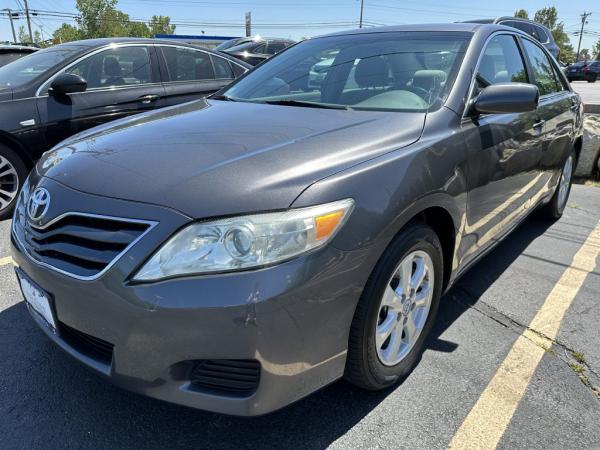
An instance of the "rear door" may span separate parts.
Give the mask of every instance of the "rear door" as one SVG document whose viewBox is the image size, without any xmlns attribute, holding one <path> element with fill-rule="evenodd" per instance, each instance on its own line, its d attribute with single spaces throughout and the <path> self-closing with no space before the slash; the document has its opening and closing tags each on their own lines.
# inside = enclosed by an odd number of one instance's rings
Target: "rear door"
<svg viewBox="0 0 600 450">
<path fill-rule="evenodd" d="M 160 106 L 160 100 L 164 94 L 164 89 L 161 83 L 153 47 L 146 45 L 122 45 L 102 49 L 85 56 L 60 72 L 74 73 L 83 77 L 87 82 L 87 88 L 85 92 L 69 94 L 65 99 L 46 94 L 51 80 L 42 87 L 37 103 L 47 148 L 74 134 L 100 124 L 134 114 L 150 110 Z"/>
<path fill-rule="evenodd" d="M 465 227 L 466 235 L 463 240 L 465 263 L 490 246 L 523 216 L 530 200 L 538 190 L 542 183 L 538 168 L 541 155 L 541 134 L 543 125 L 535 112 L 471 115 L 463 120 L 463 129 L 467 147 L 473 152 L 466 165 L 468 183 L 467 214 Z M 471 99 L 475 99 L 480 91 L 487 86 L 500 83 L 529 82 L 525 61 L 515 36 L 511 34 L 497 34 L 489 40 L 480 58 Z"/>
<path fill-rule="evenodd" d="M 233 79 L 233 73 L 229 64 L 224 58 L 214 57 L 214 62 L 211 53 L 202 50 L 188 47 L 172 45 L 160 45 L 156 47 L 160 52 L 162 61 L 161 72 L 165 89 L 165 105 L 173 105 L 198 99 L 214 93 Z"/>
<path fill-rule="evenodd" d="M 561 169 L 571 147 L 579 104 L 576 94 L 569 89 L 558 69 L 541 45 L 535 41 L 522 37 L 521 41 L 526 55 L 533 81 L 537 85 L 540 92 L 540 98 L 537 115 L 544 123 L 542 135 L 542 151 L 540 161 L 540 169 L 544 182 L 543 188 L 547 191 L 553 187 L 557 174 Z"/>
</svg>

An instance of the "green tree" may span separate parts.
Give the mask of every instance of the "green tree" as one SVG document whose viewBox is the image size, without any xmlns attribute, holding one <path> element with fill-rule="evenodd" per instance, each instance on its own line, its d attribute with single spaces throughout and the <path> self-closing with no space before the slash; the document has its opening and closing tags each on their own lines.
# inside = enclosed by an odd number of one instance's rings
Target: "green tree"
<svg viewBox="0 0 600 450">
<path fill-rule="evenodd" d="M 60 43 L 73 41 L 81 39 L 81 35 L 79 30 L 75 27 L 69 24 L 63 23 L 60 28 L 56 29 L 53 34 L 53 42 L 56 44 L 60 44 Z"/>
<path fill-rule="evenodd" d="M 515 10 L 514 17 L 515 17 L 527 19 L 529 18 L 528 12 L 524 9 L 520 9 L 516 11 Z"/>
<path fill-rule="evenodd" d="M 77 26 L 64 24 L 53 34 L 54 42 L 66 42 L 78 39 L 88 39 L 102 37 L 150 37 L 156 34 L 173 34 L 175 30 L 175 25 L 171 25 L 169 16 L 153 16 L 149 23 L 131 20 L 129 15 L 117 9 L 117 0 L 76 0 L 76 6 L 79 12 L 76 22 Z"/>
<path fill-rule="evenodd" d="M 153 36 L 159 34 L 174 34 L 175 32 L 176 26 L 170 24 L 170 17 L 166 16 L 158 16 L 154 15 L 151 20 L 149 26 L 150 31 L 150 35 Z"/>
<path fill-rule="evenodd" d="M 43 44 L 43 40 L 40 32 L 36 30 L 33 31 L 33 43 L 27 31 L 26 32 L 25 26 L 20 26 L 18 30 L 18 39 L 20 43 L 32 43 L 42 46 Z"/>
<path fill-rule="evenodd" d="M 593 44 L 592 50 L 594 57 L 596 60 L 600 59 L 600 39 L 598 39 L 594 45 Z"/>
<path fill-rule="evenodd" d="M 591 60 L 590 51 L 587 49 L 585 48 L 580 50 L 579 59 L 579 60 L 584 61 L 586 61 Z"/>
</svg>

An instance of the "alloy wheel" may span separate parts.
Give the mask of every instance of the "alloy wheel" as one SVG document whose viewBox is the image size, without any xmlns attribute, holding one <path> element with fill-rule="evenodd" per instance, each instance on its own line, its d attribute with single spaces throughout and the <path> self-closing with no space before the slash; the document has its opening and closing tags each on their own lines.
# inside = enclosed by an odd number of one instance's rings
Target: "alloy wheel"
<svg viewBox="0 0 600 450">
<path fill-rule="evenodd" d="M 434 267 L 431 257 L 424 251 L 418 250 L 410 253 L 398 265 L 387 285 L 381 299 L 375 333 L 375 341 L 378 357 L 381 363 L 387 366 L 394 366 L 404 359 L 410 352 L 415 345 L 427 321 L 434 293 Z"/>
<path fill-rule="evenodd" d="M 1 155 L 0 156 L 0 211 L 1 211 L 9 207 L 17 195 L 19 190 L 19 181 L 18 174 L 15 168 L 9 160 Z"/>
</svg>

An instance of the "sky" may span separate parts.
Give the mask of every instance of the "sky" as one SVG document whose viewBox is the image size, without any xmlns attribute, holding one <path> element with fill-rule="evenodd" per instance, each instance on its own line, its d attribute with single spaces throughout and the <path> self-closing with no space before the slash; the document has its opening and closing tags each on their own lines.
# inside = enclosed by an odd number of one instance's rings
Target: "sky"
<svg viewBox="0 0 600 450">
<path fill-rule="evenodd" d="M 119 0 L 117 7 L 130 15 L 132 19 L 148 19 L 153 15 L 169 15 L 177 25 L 176 34 L 195 34 L 238 36 L 244 35 L 244 15 L 246 11 L 252 11 L 253 33 L 268 37 L 280 37 L 298 39 L 357 27 L 360 13 L 360 0 Z M 515 10 L 523 8 L 529 11 L 531 18 L 537 9 L 547 6 L 555 6 L 576 50 L 578 37 L 572 33 L 580 30 L 582 11 L 592 12 L 585 29 L 590 33 L 582 38 L 582 48 L 590 48 L 600 37 L 600 0 L 556 0 L 550 3 L 546 0 L 504 0 L 496 2 L 481 0 L 364 0 L 364 24 L 370 26 L 415 23 L 449 22 L 514 14 Z M 76 13 L 75 0 L 28 0 L 30 10 Z M 33 29 L 42 30 L 44 38 L 49 38 L 54 30 L 66 20 L 61 18 L 34 18 Z M 8 18 L 0 16 L 0 41 L 12 39 Z M 21 9 L 24 0 L 0 0 L 0 8 Z M 15 20 L 15 27 L 26 24 L 25 19 Z"/>
</svg>

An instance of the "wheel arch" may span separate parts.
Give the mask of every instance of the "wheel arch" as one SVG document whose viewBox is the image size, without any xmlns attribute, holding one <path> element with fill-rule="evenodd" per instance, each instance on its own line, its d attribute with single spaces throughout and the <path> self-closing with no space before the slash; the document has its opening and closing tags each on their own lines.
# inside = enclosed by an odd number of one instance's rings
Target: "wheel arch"
<svg viewBox="0 0 600 450">
<path fill-rule="evenodd" d="M 10 134 L 0 130 L 0 145 L 4 145 L 17 153 L 25 164 L 27 169 L 31 170 L 34 166 L 34 162 L 31 158 L 24 145 L 20 141 Z"/>
</svg>

